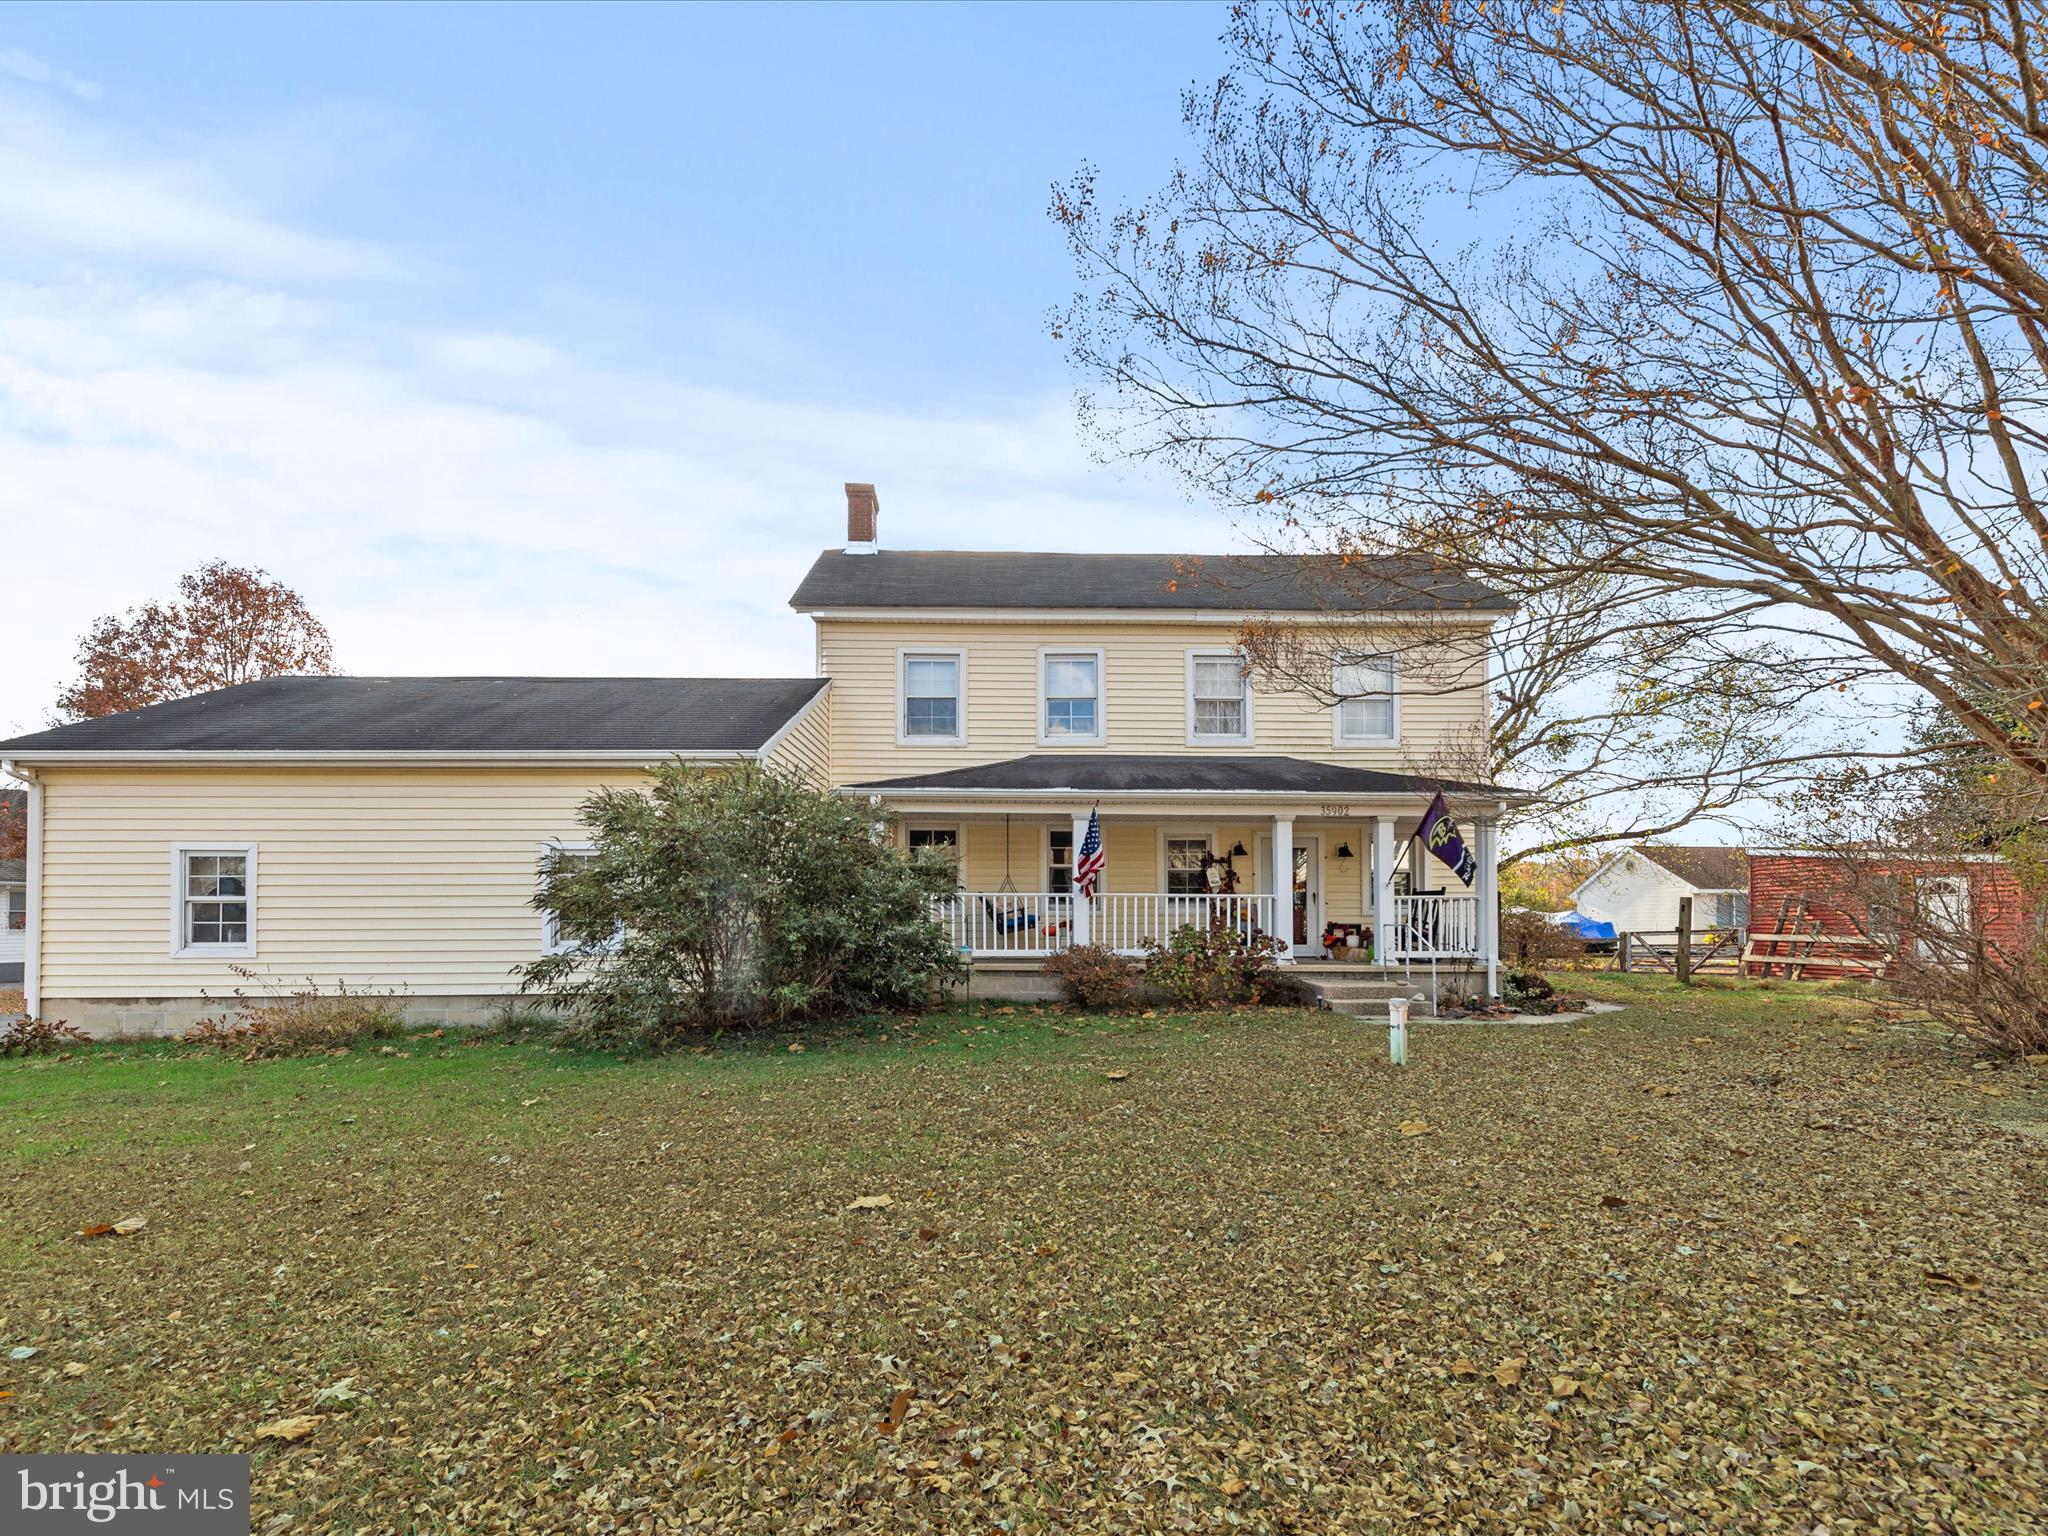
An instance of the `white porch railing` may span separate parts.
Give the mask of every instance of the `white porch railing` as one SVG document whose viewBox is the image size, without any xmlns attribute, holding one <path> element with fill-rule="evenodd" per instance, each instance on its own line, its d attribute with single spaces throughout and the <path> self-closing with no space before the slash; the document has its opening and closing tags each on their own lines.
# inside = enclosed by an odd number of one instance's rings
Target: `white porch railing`
<svg viewBox="0 0 2048 1536">
<path fill-rule="evenodd" d="M 1394 897 L 1394 931 L 1387 955 L 1395 959 L 1470 958 L 1480 955 L 1479 902 L 1475 895 L 1398 895 Z"/>
<path fill-rule="evenodd" d="M 1219 923 L 1249 938 L 1255 933 L 1272 934 L 1273 896 L 1260 894 L 1194 895 L 1131 893 L 1104 893 L 1097 898 L 1093 911 L 1091 943 L 1119 951 L 1139 951 L 1147 938 L 1164 941 L 1174 932 L 1188 926 L 1203 928 Z"/>
<path fill-rule="evenodd" d="M 931 904 L 932 917 L 948 930 L 955 947 L 979 957 L 1016 956 L 1045 956 L 1063 950 L 1072 943 L 1073 897 L 1065 894 L 960 892 L 948 897 L 934 898 Z"/>
<path fill-rule="evenodd" d="M 977 958 L 1042 957 L 1065 949 L 1074 942 L 1075 898 L 1068 894 L 961 892 L 931 901 L 932 917 L 946 929 L 955 947 Z M 1090 943 L 1122 951 L 1138 951 L 1147 938 L 1163 941 L 1179 928 L 1220 922 L 1245 934 L 1272 933 L 1273 898 L 1268 895 L 1176 895 L 1149 893 L 1103 894 L 1097 896 L 1090 909 Z"/>
</svg>

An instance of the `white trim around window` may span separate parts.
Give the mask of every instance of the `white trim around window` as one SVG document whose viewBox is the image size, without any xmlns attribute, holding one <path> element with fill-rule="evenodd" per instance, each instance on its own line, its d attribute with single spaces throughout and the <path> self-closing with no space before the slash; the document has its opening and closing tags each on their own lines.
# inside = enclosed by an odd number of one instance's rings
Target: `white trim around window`
<svg viewBox="0 0 2048 1536">
<path fill-rule="evenodd" d="M 1106 739 L 1105 709 L 1106 705 L 1105 655 L 1102 647 L 1048 645 L 1039 648 L 1037 654 L 1037 741 L 1040 746 L 1102 746 Z M 1092 733 L 1069 730 L 1054 731 L 1050 728 L 1049 711 L 1054 702 L 1079 701 L 1085 695 L 1064 691 L 1054 695 L 1050 683 L 1052 664 L 1061 661 L 1087 661 L 1093 668 Z"/>
<path fill-rule="evenodd" d="M 175 957 L 253 957 L 256 952 L 256 911 L 258 884 L 257 844 L 210 842 L 173 845 L 170 852 L 170 956 Z M 240 928 L 241 940 L 192 939 L 195 927 L 202 932 Z M 210 880 L 215 886 L 211 892 L 194 890 L 195 883 L 204 884 Z M 239 869 L 239 895 L 233 893 L 234 870 Z M 207 861 L 240 861 L 227 866 L 203 864 Z M 240 924 L 233 923 L 233 909 L 240 906 Z"/>
<path fill-rule="evenodd" d="M 1398 746 L 1401 734 L 1399 660 L 1393 653 L 1358 653 L 1334 658 L 1332 666 L 1332 746 Z M 1385 730 L 1376 729 L 1375 715 L 1384 723 Z M 1372 707 L 1384 704 L 1384 711 Z"/>
<path fill-rule="evenodd" d="M 920 846 L 950 848 L 956 870 L 956 889 L 964 889 L 964 872 L 965 852 L 963 827 L 957 822 L 940 820 L 916 819 L 903 823 L 905 853 L 914 855 L 920 845 L 912 839 L 918 834 L 928 839 L 936 837 L 947 839 L 943 842 L 928 841 Z"/>
<path fill-rule="evenodd" d="M 1211 825 L 1169 824 L 1158 826 L 1156 834 L 1156 891 L 1171 895 L 1169 874 L 1170 844 L 1175 842 L 1203 844 L 1212 859 L 1216 857 L 1220 840 L 1218 827 Z M 1209 894 L 1206 883 L 1200 891 L 1178 894 Z"/>
<path fill-rule="evenodd" d="M 1189 648 L 1186 653 L 1185 689 L 1186 703 L 1186 745 L 1191 746 L 1250 746 L 1254 740 L 1253 692 L 1247 658 L 1239 648 Z M 1198 730 L 1199 705 L 1203 702 L 1221 702 L 1225 695 L 1213 694 L 1197 699 L 1198 664 L 1225 661 L 1233 662 L 1239 668 L 1242 731 L 1238 733 Z"/>
<path fill-rule="evenodd" d="M 952 747 L 966 745 L 967 699 L 967 650 L 963 647 L 899 647 L 897 651 L 895 720 L 898 745 Z M 951 661 L 955 667 L 954 730 L 951 734 L 909 731 L 910 677 L 912 662 Z M 923 698 L 940 698 L 944 695 L 926 693 L 917 696 Z"/>
<path fill-rule="evenodd" d="M 589 842 L 550 841 L 541 844 L 536 879 L 544 878 L 546 865 L 557 856 L 564 855 L 587 857 L 596 853 L 596 845 Z M 543 909 L 541 913 L 541 954 L 550 956 L 569 952 L 577 948 L 576 943 L 562 940 L 555 912 Z M 603 949 L 607 952 L 616 948 L 623 936 L 622 931 Z"/>
</svg>

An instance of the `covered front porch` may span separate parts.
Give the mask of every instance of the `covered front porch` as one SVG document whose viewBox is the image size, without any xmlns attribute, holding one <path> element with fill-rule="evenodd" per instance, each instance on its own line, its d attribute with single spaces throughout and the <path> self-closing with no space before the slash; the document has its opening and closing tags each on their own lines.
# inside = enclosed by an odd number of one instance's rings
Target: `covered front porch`
<svg viewBox="0 0 2048 1536">
<path fill-rule="evenodd" d="M 1086 759 L 1075 756 L 1022 759 L 906 781 L 852 787 L 897 814 L 894 836 L 906 846 L 946 850 L 960 866 L 960 890 L 933 903 L 933 915 L 976 966 L 1028 964 L 1073 945 L 1094 944 L 1131 953 L 1186 926 L 1222 925 L 1283 940 L 1285 960 L 1302 965 L 1337 964 L 1383 974 L 1431 964 L 1484 972 L 1490 992 L 1497 978 L 1497 792 L 1481 786 L 1443 785 L 1477 863 L 1468 884 L 1425 850 L 1415 836 L 1438 785 L 1404 776 L 1282 759 L 1256 759 L 1238 773 L 1217 759 Z M 1099 816 L 1106 862 L 1092 901 L 1073 893 L 1074 851 L 1084 845 L 1091 810 Z"/>
</svg>

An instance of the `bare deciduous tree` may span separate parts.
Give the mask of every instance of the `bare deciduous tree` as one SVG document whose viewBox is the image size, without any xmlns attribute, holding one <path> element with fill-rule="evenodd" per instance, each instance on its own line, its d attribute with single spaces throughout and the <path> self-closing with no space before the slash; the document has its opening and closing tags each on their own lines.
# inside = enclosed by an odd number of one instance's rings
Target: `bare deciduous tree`
<svg viewBox="0 0 2048 1536">
<path fill-rule="evenodd" d="M 180 578 L 178 601 L 152 602 L 122 615 L 104 615 L 78 644 L 79 676 L 58 695 L 58 709 L 72 720 L 90 718 L 272 676 L 332 673 L 332 647 L 327 631 L 296 592 L 260 571 L 215 560 Z"/>
<path fill-rule="evenodd" d="M 1085 285 L 1055 325 L 1093 386 L 1083 404 L 1114 450 L 1166 459 L 1209 495 L 1261 519 L 1277 544 L 1440 553 L 1564 619 L 1562 649 L 1539 648 L 1530 676 L 1592 654 L 1568 636 L 1589 622 L 1642 653 L 1723 658 L 1774 703 L 1767 725 L 1792 733 L 1765 760 L 1835 749 L 1799 732 L 1826 699 L 1884 683 L 1930 700 L 2019 780 L 2047 792 L 2048 521 L 2038 491 L 2048 419 L 2048 143 L 2045 0 L 1753 0 L 1728 6 L 1553 4 L 1546 0 L 1384 0 L 1364 7 L 1248 5 L 1233 12 L 1229 73 L 1185 104 L 1200 153 L 1152 202 L 1105 212 L 1087 175 L 1055 194 Z M 1539 742 L 1589 725 L 1569 716 L 1535 730 Z M 1511 738 L 1525 704 L 1510 696 L 1501 718 Z M 1727 733 L 1691 765 L 1715 772 Z M 1650 688 L 1700 686 L 1654 670 Z"/>
</svg>

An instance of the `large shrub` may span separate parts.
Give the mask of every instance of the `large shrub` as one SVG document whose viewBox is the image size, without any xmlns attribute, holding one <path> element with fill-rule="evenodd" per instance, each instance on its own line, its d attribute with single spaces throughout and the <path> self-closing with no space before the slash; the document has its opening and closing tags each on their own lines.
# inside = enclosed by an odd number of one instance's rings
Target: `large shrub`
<svg viewBox="0 0 2048 1536">
<path fill-rule="evenodd" d="M 676 760 L 656 768 L 646 789 L 602 789 L 581 809 L 594 851 L 544 868 L 536 908 L 552 913 L 568 949 L 523 967 L 523 989 L 571 1013 L 587 1039 L 606 1044 L 659 1045 L 694 1030 L 775 1025 L 792 1019 L 922 1006 L 938 984 L 958 978 L 961 964 L 944 931 L 929 917 L 929 899 L 953 890 L 953 865 L 934 855 L 911 858 L 886 842 L 875 809 L 754 764 L 704 770 Z"/>
<path fill-rule="evenodd" d="M 1221 1003 L 1257 1002 L 1276 993 L 1282 980 L 1274 964 L 1282 942 L 1264 934 L 1246 934 L 1232 923 L 1217 922 L 1204 926 L 1191 924 L 1174 931 L 1165 942 L 1145 940 L 1144 979 L 1183 1006 L 1203 1006 Z"/>
</svg>

